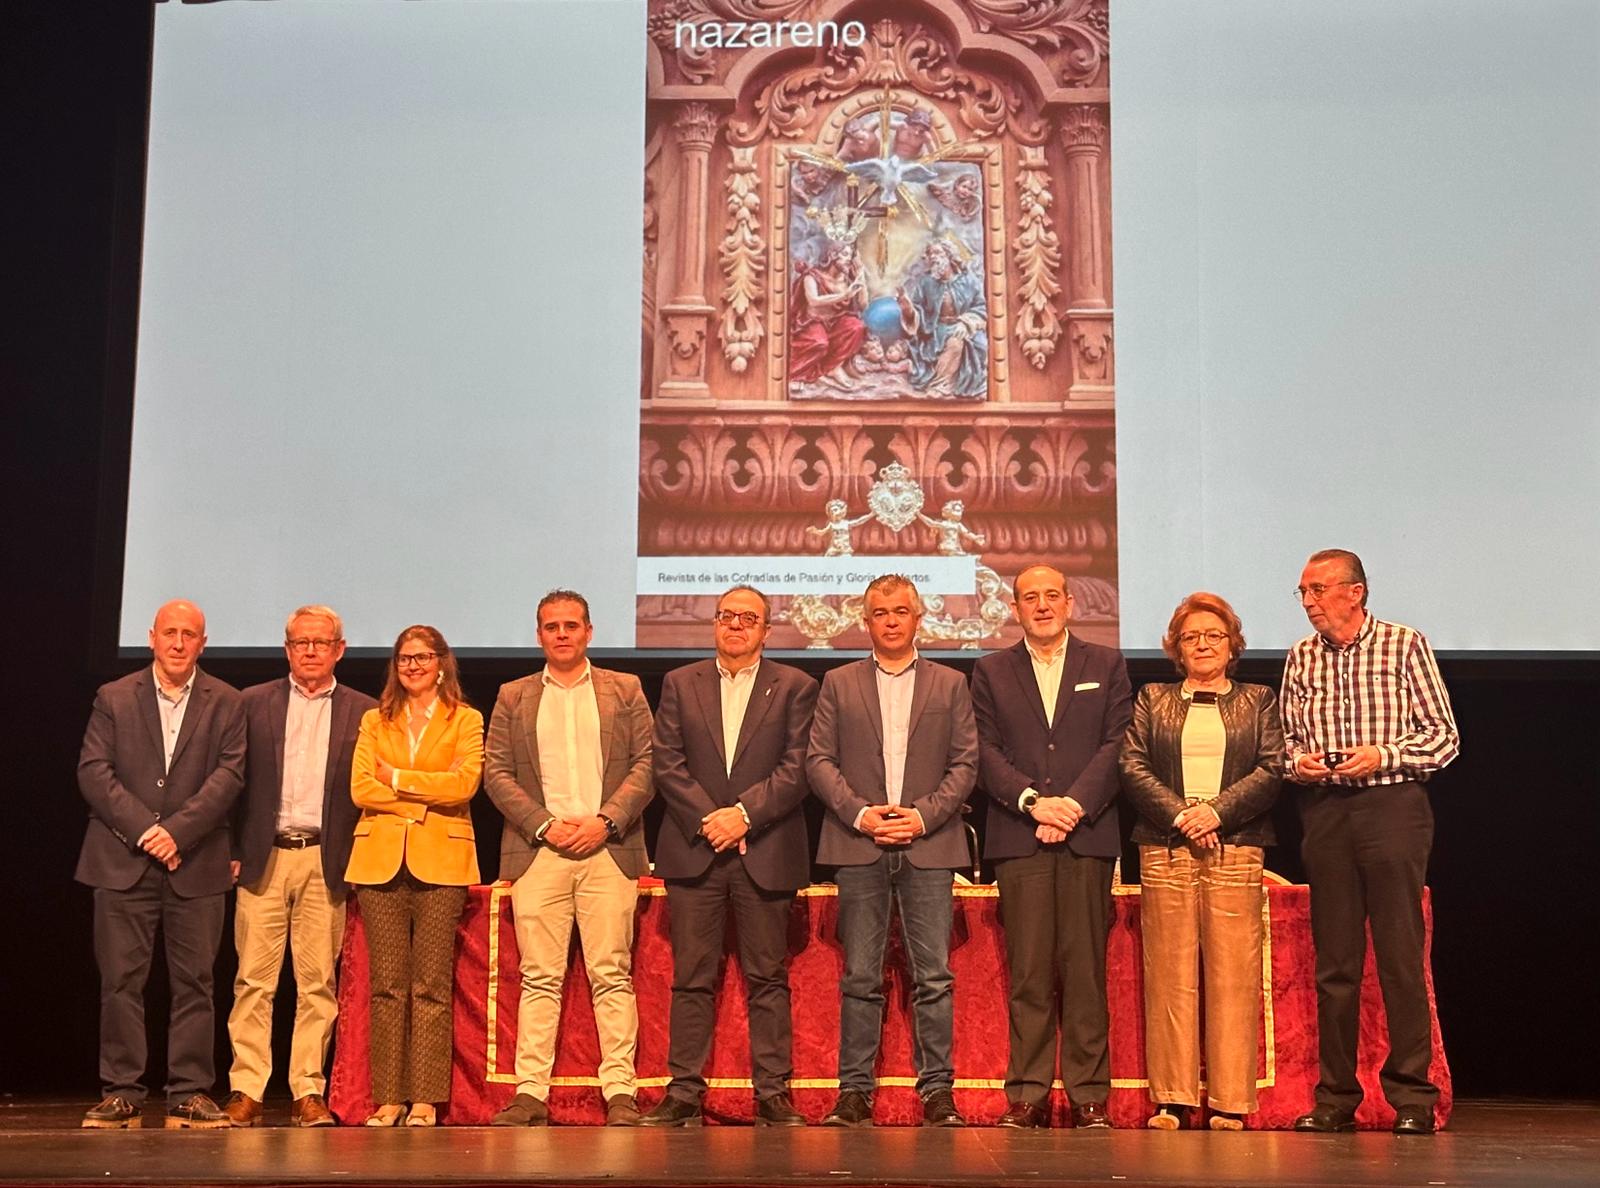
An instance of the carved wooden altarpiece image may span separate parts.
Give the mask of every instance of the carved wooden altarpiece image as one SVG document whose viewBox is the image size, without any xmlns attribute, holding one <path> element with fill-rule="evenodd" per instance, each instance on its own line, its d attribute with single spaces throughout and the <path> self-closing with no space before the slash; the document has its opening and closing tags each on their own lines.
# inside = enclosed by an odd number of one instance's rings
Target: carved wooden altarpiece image
<svg viewBox="0 0 1600 1188">
<path fill-rule="evenodd" d="M 1025 563 L 1044 560 L 1068 573 L 1076 598 L 1076 630 L 1089 639 L 1117 643 L 1118 613 L 1109 150 L 1108 0 L 901 0 L 866 4 L 819 0 L 651 0 L 648 62 L 639 541 L 640 558 L 722 557 L 733 580 L 763 571 L 762 558 L 850 555 L 865 573 L 898 571 L 897 556 L 975 556 L 979 580 L 973 591 L 933 600 L 922 646 L 998 646 L 1020 637 L 1005 608 L 1011 579 Z M 868 646 L 851 599 L 796 596 L 767 586 L 776 606 L 771 648 Z M 640 592 L 639 646 L 705 648 L 715 595 Z M 706 25 L 777 28 L 779 21 L 808 23 L 828 44 L 706 45 Z"/>
</svg>

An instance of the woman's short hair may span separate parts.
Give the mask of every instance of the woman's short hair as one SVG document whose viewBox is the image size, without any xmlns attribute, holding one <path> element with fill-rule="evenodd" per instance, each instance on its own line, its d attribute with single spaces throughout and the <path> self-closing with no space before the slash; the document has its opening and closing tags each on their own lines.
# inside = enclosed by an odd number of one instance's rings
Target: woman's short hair
<svg viewBox="0 0 1600 1188">
<path fill-rule="evenodd" d="M 1172 616 L 1162 642 L 1163 649 L 1182 675 L 1187 675 L 1179 642 L 1183 623 L 1189 615 L 1199 612 L 1209 612 L 1220 618 L 1226 626 L 1230 644 L 1230 656 L 1226 671 L 1232 675 L 1244 651 L 1246 642 L 1239 617 L 1227 600 L 1214 593 L 1198 591 L 1189 595 L 1179 603 Z"/>
</svg>

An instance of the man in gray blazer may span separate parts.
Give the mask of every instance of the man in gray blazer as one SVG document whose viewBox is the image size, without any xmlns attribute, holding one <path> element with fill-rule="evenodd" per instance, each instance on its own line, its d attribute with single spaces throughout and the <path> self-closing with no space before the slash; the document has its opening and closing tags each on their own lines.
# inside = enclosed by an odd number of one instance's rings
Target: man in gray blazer
<svg viewBox="0 0 1600 1188">
<path fill-rule="evenodd" d="M 94 889 L 94 948 L 101 979 L 100 1068 L 104 1097 L 82 1120 L 86 1128 L 139 1127 L 147 1056 L 144 997 L 158 926 L 164 939 L 171 994 L 166 1127 L 227 1128 L 230 1119 L 209 1096 L 215 1080 L 213 974 L 231 879 L 228 812 L 242 785 L 246 735 L 237 691 L 196 667 L 206 641 L 204 614 L 191 603 L 176 600 L 160 607 L 148 637 L 155 664 L 99 688 L 80 753 L 77 782 L 91 814 L 74 877 Z"/>
<path fill-rule="evenodd" d="M 284 625 L 289 676 L 247 688 L 241 695 L 248 741 L 245 790 L 234 815 L 236 902 L 234 933 L 238 962 L 228 1026 L 233 1055 L 225 1110 L 235 1126 L 250 1127 L 262 1121 L 262 1099 L 272 1070 L 273 1006 L 287 945 L 292 946 L 297 999 L 288 1071 L 293 1126 L 331 1126 L 336 1122 L 326 1103 L 325 1063 L 337 1014 L 336 969 L 345 924 L 347 887 L 344 874 L 359 813 L 350 793 L 351 761 L 363 713 L 377 702 L 337 681 L 334 669 L 346 650 L 340 615 L 325 605 L 297 608 Z"/>
<path fill-rule="evenodd" d="M 771 626 L 767 597 L 751 587 L 738 586 L 720 597 L 714 621 L 716 657 L 667 673 L 655 722 L 654 782 L 668 809 L 657 841 L 656 874 L 666 880 L 674 969 L 667 1097 L 640 1122 L 648 1126 L 698 1125 L 702 1119 L 703 1071 L 712 1043 L 715 989 L 721 973 L 727 911 L 732 907 L 746 987 L 757 1125 L 804 1126 L 788 1095 L 792 1048 L 787 942 L 793 893 L 809 883 L 810 848 L 802 804 L 807 792 L 804 763 L 818 683 L 800 670 L 764 659 L 762 649 Z"/>
<path fill-rule="evenodd" d="M 543 1125 L 548 1123 L 548 1097 L 571 930 L 578 923 L 602 1055 L 598 1071 L 610 1126 L 637 1124 L 634 1060 L 639 1020 L 630 969 L 639 878 L 648 867 L 640 817 L 652 795 L 650 710 L 636 676 L 592 667 L 585 654 L 593 633 L 587 601 L 577 592 L 556 589 L 540 600 L 537 632 L 547 663 L 542 671 L 502 686 L 491 716 L 485 755 L 484 787 L 504 817 L 499 877 L 510 881 L 522 976 L 516 1060 L 517 1091 L 511 1103 L 493 1118 L 495 1126 Z"/>
<path fill-rule="evenodd" d="M 845 952 L 839 1059 L 840 1095 L 823 1125 L 871 1126 L 875 1060 L 879 1049 L 884 1001 L 882 966 L 892 907 L 898 905 L 913 974 L 914 1050 L 926 1125 L 964 1126 L 953 1099 L 953 980 L 948 961 L 952 920 L 952 870 L 970 863 L 960 811 L 976 781 L 978 744 L 972 704 L 961 673 L 919 658 L 914 644 L 923 609 L 914 584 L 899 575 L 884 575 L 868 585 L 863 611 L 874 654 L 826 673 L 818 701 L 806 766 L 812 789 L 826 807 L 817 861 L 838 867 L 838 932 Z"/>
</svg>

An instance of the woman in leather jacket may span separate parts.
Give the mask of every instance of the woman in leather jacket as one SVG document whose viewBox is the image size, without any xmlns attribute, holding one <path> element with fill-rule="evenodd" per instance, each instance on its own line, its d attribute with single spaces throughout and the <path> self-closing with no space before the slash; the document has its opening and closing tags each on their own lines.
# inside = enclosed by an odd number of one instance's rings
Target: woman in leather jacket
<svg viewBox="0 0 1600 1188">
<path fill-rule="evenodd" d="M 1276 696 L 1267 686 L 1236 683 L 1230 678 L 1245 645 L 1239 618 L 1225 599 L 1198 591 L 1178 604 L 1162 643 L 1184 679 L 1173 684 L 1145 684 L 1138 696 L 1119 762 L 1124 793 L 1139 815 L 1131 838 L 1140 846 L 1147 1069 L 1151 1094 L 1158 1107 L 1148 1126 L 1159 1130 L 1186 1127 L 1190 1109 L 1200 1107 L 1201 1038 L 1198 1015 L 1201 958 L 1204 954 L 1205 1058 L 1210 1127 L 1215 1130 L 1242 1130 L 1244 1116 L 1256 1110 L 1257 1039 L 1262 1007 L 1262 884 L 1264 848 L 1276 840 L 1268 813 L 1277 796 L 1284 771 L 1284 738 Z"/>
</svg>

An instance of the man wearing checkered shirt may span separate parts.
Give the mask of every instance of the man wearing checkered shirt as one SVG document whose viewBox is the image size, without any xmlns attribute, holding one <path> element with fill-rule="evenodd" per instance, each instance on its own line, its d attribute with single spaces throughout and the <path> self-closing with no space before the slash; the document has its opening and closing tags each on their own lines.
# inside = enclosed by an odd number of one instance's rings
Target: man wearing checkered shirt
<svg viewBox="0 0 1600 1188">
<path fill-rule="evenodd" d="M 1315 631 L 1289 650 L 1281 694 L 1289 774 L 1304 786 L 1302 854 L 1311 888 L 1311 915 L 1316 954 L 1320 1065 L 1315 1108 L 1295 1121 L 1297 1131 L 1350 1131 L 1363 1096 L 1356 1074 L 1360 991 L 1368 922 L 1388 1021 L 1389 1055 L 1379 1075 L 1384 1094 L 1396 1111 L 1396 1134 L 1432 1134 L 1438 1089 L 1430 1082 L 1431 1024 L 1425 981 L 1422 894 L 1433 833 L 1433 818 L 1424 783 L 1459 754 L 1459 742 L 1450 704 L 1429 645 L 1419 631 L 1380 620 L 1367 611 L 1367 578 L 1358 555 L 1329 548 L 1309 557 L 1295 594 Z"/>
</svg>

